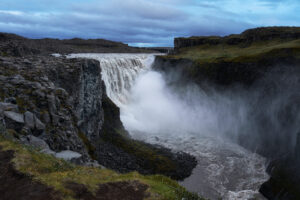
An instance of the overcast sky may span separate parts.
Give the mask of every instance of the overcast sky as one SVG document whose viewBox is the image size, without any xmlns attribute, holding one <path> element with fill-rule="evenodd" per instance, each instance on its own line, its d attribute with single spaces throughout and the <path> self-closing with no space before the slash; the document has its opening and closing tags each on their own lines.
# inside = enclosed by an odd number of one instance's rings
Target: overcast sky
<svg viewBox="0 0 300 200">
<path fill-rule="evenodd" d="M 75 37 L 88 38 L 102 38 L 126 43 L 136 46 L 173 46 L 173 37 L 199 35 L 225 35 L 233 33 L 239 33 L 246 29 L 261 26 L 300 26 L 300 0 L 0 0 L 0 32 L 9 32 L 19 34 L 27 37 L 34 38 L 52 37 L 57 38 L 71 38 Z"/>
</svg>

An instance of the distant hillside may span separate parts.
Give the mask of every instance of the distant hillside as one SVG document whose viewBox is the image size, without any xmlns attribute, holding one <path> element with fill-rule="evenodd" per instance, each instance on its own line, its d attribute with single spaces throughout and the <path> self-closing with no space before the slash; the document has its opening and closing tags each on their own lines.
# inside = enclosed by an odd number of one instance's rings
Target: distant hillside
<svg viewBox="0 0 300 200">
<path fill-rule="evenodd" d="M 234 34 L 223 37 L 217 36 L 194 36 L 186 38 L 180 37 L 174 39 L 174 47 L 177 51 L 183 48 L 188 47 L 203 45 L 242 45 L 239 47 L 246 47 L 250 45 L 255 42 L 260 42 L 274 40 L 291 40 L 300 39 L 300 27 L 262 27 L 260 28 L 249 29 L 239 34 Z"/>
<path fill-rule="evenodd" d="M 126 44 L 119 42 L 115 42 L 107 40 L 101 39 L 86 39 L 88 40 L 78 38 L 61 40 L 57 39 L 52 39 L 48 38 L 42 39 L 30 39 L 19 36 L 14 34 L 4 33 L 0 33 L 0 55 L 5 55 L 19 56 L 40 54 L 61 53 L 61 54 L 76 53 L 141 53 L 160 52 L 153 49 L 140 48 L 136 47 L 131 47 Z"/>
</svg>

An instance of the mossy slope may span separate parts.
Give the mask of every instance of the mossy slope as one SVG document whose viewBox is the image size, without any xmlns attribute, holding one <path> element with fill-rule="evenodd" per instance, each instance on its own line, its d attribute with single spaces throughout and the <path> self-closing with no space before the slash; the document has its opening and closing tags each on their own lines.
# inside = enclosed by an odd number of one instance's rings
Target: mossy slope
<svg viewBox="0 0 300 200">
<path fill-rule="evenodd" d="M 119 174 L 111 170 L 93 167 L 75 166 L 65 161 L 52 156 L 40 153 L 35 149 L 30 148 L 3 138 L 4 137 L 0 136 L 0 146 L 2 147 L 2 151 L 11 150 L 15 151 L 15 157 L 13 160 L 14 165 L 17 170 L 32 177 L 34 181 L 38 181 L 53 188 L 61 194 L 63 199 L 74 199 L 74 192 L 66 187 L 66 183 L 71 182 L 85 185 L 91 193 L 95 194 L 99 184 L 111 182 L 130 181 L 135 180 L 140 182 L 149 186 L 148 192 L 150 196 L 146 199 L 170 199 L 170 200 L 186 198 L 187 199 L 202 199 L 188 192 L 175 181 L 160 175 L 144 176 L 134 172 L 126 174 Z"/>
</svg>

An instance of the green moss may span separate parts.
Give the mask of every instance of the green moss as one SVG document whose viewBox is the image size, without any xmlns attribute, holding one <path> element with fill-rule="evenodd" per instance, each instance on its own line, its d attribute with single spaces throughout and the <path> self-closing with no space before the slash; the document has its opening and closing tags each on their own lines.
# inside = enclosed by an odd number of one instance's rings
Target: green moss
<svg viewBox="0 0 300 200">
<path fill-rule="evenodd" d="M 165 174 L 176 170 L 176 163 L 168 158 L 164 156 L 156 149 L 140 141 L 137 141 L 126 137 L 120 134 L 118 134 L 118 130 L 113 130 L 115 131 L 103 132 L 101 138 L 106 142 L 108 142 L 122 149 L 126 152 L 131 155 L 133 155 L 138 158 L 144 160 L 149 163 L 148 168 L 153 169 L 154 173 L 161 174 Z"/>
<path fill-rule="evenodd" d="M 53 187 L 55 190 L 60 191 L 64 199 L 73 199 L 73 193 L 65 187 L 65 182 L 73 182 L 85 185 L 88 189 L 90 191 L 94 193 L 98 189 L 98 185 L 102 183 L 124 181 L 136 180 L 149 186 L 150 199 L 155 200 L 172 200 L 185 198 L 186 200 L 191 199 L 197 199 L 202 200 L 196 195 L 188 192 L 175 181 L 160 175 L 144 176 L 134 172 L 126 174 L 119 174 L 111 170 L 92 167 L 75 166 L 61 159 L 58 159 L 50 155 L 43 154 L 38 152 L 32 148 L 23 146 L 15 142 L 4 139 L 0 134 L 0 145 L 3 149 L 2 150 L 15 150 L 15 157 L 13 162 L 17 170 L 28 175 L 32 176 L 34 180 L 39 181 L 44 184 Z"/>
</svg>

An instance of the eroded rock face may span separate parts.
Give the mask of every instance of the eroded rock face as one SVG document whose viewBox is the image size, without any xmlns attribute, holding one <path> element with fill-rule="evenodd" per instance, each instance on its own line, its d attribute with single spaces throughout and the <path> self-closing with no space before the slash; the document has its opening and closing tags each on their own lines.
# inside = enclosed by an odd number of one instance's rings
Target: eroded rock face
<svg viewBox="0 0 300 200">
<path fill-rule="evenodd" d="M 70 98 L 68 99 L 69 103 L 73 106 L 75 115 L 77 119 L 77 125 L 82 133 L 84 133 L 90 141 L 97 139 L 104 119 L 103 115 L 102 102 L 102 97 L 104 93 L 104 84 L 101 78 L 101 71 L 100 66 L 98 61 L 90 60 L 82 60 L 82 61 L 77 68 L 68 68 L 70 67 L 62 68 L 60 67 L 49 69 L 49 78 L 59 89 L 56 90 L 56 93 L 60 95 L 66 97 L 68 94 Z M 49 97 L 49 102 L 54 102 L 54 97 Z M 57 108 L 51 103 L 53 111 Z"/>
<path fill-rule="evenodd" d="M 60 59 L 52 57 L 29 57 L 25 60 L 12 57 L 0 58 L 0 64 L 3 69 L 0 73 L 0 111 L 0 116 L 3 116 L 4 122 L 6 129 L 13 129 L 19 134 L 36 136 L 45 141 L 49 146 L 51 150 L 58 152 L 58 151 L 69 150 L 79 153 L 89 161 L 89 156 L 84 143 L 79 136 L 79 131 L 77 124 L 76 114 L 73 108 L 76 95 L 72 96 L 63 87 L 69 84 L 64 85 L 64 81 L 68 81 L 74 91 L 78 90 L 77 86 L 74 81 L 81 83 L 82 69 L 84 65 L 88 68 L 90 63 L 87 61 Z M 73 78 L 68 80 L 69 77 L 57 84 L 56 79 L 53 78 L 51 71 L 56 69 L 58 68 L 62 71 L 69 72 Z M 10 103 L 1 102 L 10 99 Z"/>
</svg>

